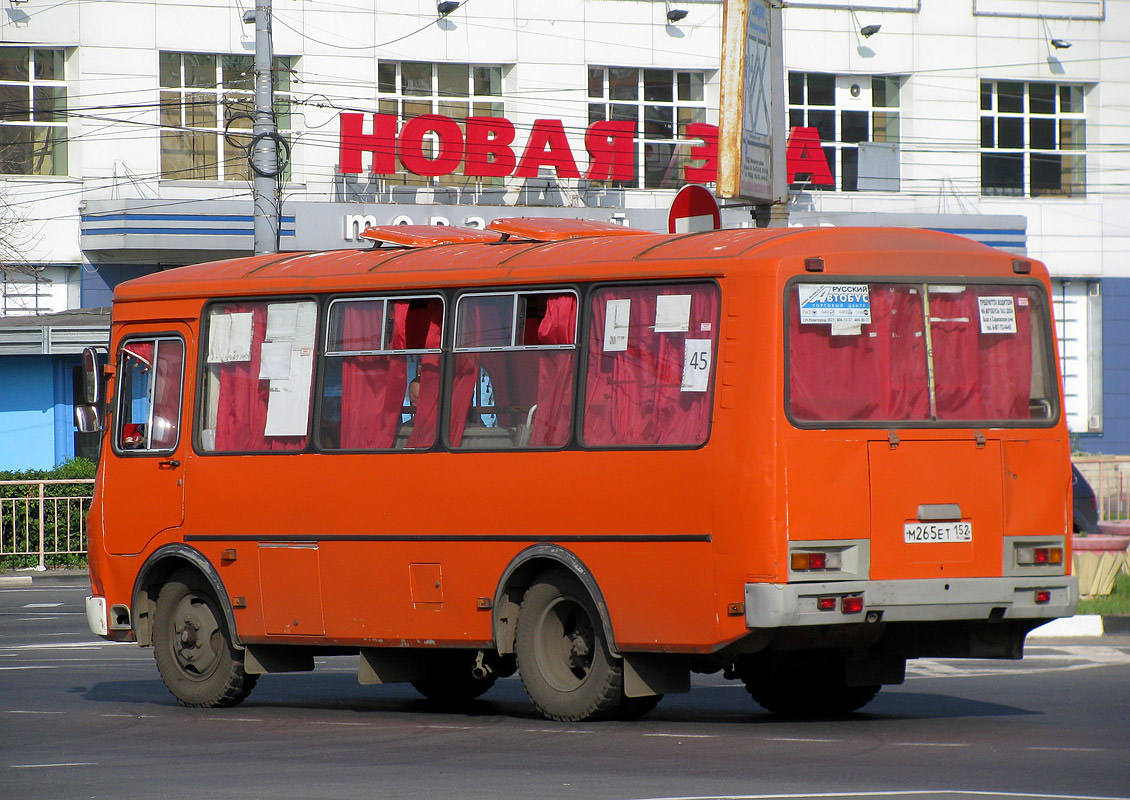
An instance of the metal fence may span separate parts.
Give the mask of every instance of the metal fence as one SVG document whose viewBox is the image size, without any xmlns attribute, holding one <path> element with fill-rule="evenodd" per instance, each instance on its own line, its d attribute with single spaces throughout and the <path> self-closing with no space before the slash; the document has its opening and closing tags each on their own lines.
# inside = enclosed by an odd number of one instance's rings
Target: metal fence
<svg viewBox="0 0 1130 800">
<path fill-rule="evenodd" d="M 85 555 L 87 547 L 86 517 L 93 495 L 94 479 L 0 481 L 0 558 L 12 556 L 38 556 L 38 569 L 45 569 L 48 557 L 62 555 Z"/>
<path fill-rule="evenodd" d="M 1100 521 L 1113 521 L 1130 519 L 1130 456 L 1075 456 L 1072 460 L 1093 488 L 1098 505 Z"/>
</svg>

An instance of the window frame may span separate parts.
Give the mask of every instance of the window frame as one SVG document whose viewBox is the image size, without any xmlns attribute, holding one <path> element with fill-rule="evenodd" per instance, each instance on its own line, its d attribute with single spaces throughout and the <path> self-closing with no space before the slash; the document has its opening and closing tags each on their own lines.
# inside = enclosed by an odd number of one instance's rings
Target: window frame
<svg viewBox="0 0 1130 800">
<path fill-rule="evenodd" d="M 1054 390 L 1048 399 L 1052 401 L 1049 416 L 1043 419 L 1014 419 L 970 420 L 937 419 L 835 420 L 811 420 L 798 418 L 793 412 L 791 396 L 791 348 L 790 321 L 792 292 L 797 284 L 844 283 L 859 283 L 923 287 L 952 285 L 983 286 L 1002 286 L 1035 289 L 1045 320 L 1042 337 L 1042 363 L 1032 354 L 1032 369 L 1042 368 L 1046 381 L 1057 387 L 1059 380 L 1056 361 L 1052 301 L 1043 283 L 1037 279 L 1002 276 L 969 278 L 951 275 L 922 275 L 911 279 L 888 275 L 842 275 L 815 277 L 796 274 L 786 282 L 781 300 L 781 317 L 783 349 L 780 355 L 784 362 L 783 404 L 786 418 L 797 429 L 935 429 L 1002 428 L 1015 429 L 1056 427 L 1064 413 L 1059 390 Z M 927 373 L 932 388 L 934 369 L 930 367 Z"/>
<path fill-rule="evenodd" d="M 11 52 L 22 51 L 26 53 L 27 80 L 0 80 L 0 86 L 5 90 L 26 89 L 26 117 L 0 120 L 0 128 L 7 132 L 31 132 L 31 138 L 26 160 L 32 165 L 31 171 L 7 171 L 4 167 L 8 162 L 0 151 L 0 177 L 28 176 L 33 177 L 65 177 L 69 175 L 69 128 L 68 115 L 69 87 L 66 79 L 68 55 L 66 48 L 6 43 L 0 46 L 0 50 Z M 36 77 L 39 54 L 50 54 L 53 72 L 56 66 L 61 74 L 51 78 Z M 36 109 L 44 93 L 50 93 L 50 107 L 42 111 Z M 49 158 L 51 165 L 50 171 L 36 170 L 34 165 Z M 44 138 L 38 142 L 36 132 L 42 130 Z M 10 146 L 21 146 L 25 143 L 21 141 Z"/>
<path fill-rule="evenodd" d="M 185 394 L 185 382 L 188 353 L 184 336 L 174 331 L 151 332 L 147 331 L 128 334 L 119 341 L 115 361 L 115 369 L 111 449 L 117 456 L 131 457 L 167 456 L 177 451 L 182 441 Z M 123 447 L 122 437 L 125 417 L 123 403 L 133 399 L 126 397 L 124 386 L 126 371 L 123 361 L 128 345 L 138 342 L 150 342 L 154 344 L 153 364 L 151 368 L 151 381 L 148 388 L 156 393 L 157 370 L 156 366 L 160 352 L 159 342 L 177 342 L 181 351 L 181 361 L 178 379 L 176 424 L 176 438 L 171 446 L 158 448 L 151 447 L 153 432 L 153 421 L 157 407 L 154 397 L 150 397 L 146 427 L 147 447 Z"/>
<path fill-rule="evenodd" d="M 232 85 L 225 83 L 228 59 L 241 59 L 253 68 L 255 56 L 244 53 L 193 52 L 173 50 L 159 50 L 158 91 L 160 119 L 158 140 L 160 179 L 164 181 L 194 181 L 247 182 L 254 177 L 250 164 L 255 89 L 253 72 L 246 87 L 237 78 Z M 297 131 L 292 127 L 294 98 L 288 77 L 295 71 L 296 56 L 275 56 L 272 71 L 276 83 L 274 113 L 285 148 L 293 142 Z M 192 86 L 188 76 L 190 68 L 185 58 L 214 58 L 213 74 L 209 86 Z M 177 86 L 166 86 L 166 58 L 177 58 Z M 166 169 L 166 161 L 182 157 L 189 161 L 190 166 L 183 170 Z M 194 116 L 199 113 L 210 114 L 213 124 L 195 124 Z M 290 162 L 281 165 L 280 180 L 290 181 Z M 211 97 L 212 101 L 196 111 L 194 97 Z M 192 145 L 198 141 L 210 148 L 200 156 Z M 188 149 L 166 146 L 166 141 L 187 143 Z M 214 156 L 211 162 L 199 159 Z"/>
<path fill-rule="evenodd" d="M 1088 191 L 1086 131 L 1087 127 L 1086 100 L 1089 84 L 1076 82 L 982 79 L 979 85 L 979 193 L 981 197 L 1086 198 Z M 1011 158 L 1019 162 L 1019 186 L 1015 191 L 1004 185 L 986 186 L 987 163 L 993 158 L 1002 163 Z M 1060 159 L 1060 186 L 1059 190 L 1033 186 L 1033 165 L 1041 157 L 1046 159 L 1052 157 Z M 1023 87 L 1019 110 L 1001 110 L 1001 84 L 1015 84 Z M 1054 108 L 1052 112 L 1033 111 L 1032 86 L 1051 87 Z M 1021 140 L 1020 147 L 1001 147 L 1001 123 L 1006 120 L 1018 123 Z M 1054 138 L 1054 147 L 1032 147 L 1034 123 L 1048 122 Z M 1063 91 L 1078 93 L 1079 110 L 1064 111 Z M 1078 165 L 1065 168 L 1064 164 L 1067 159 L 1078 159 Z M 1072 136 L 1064 137 L 1064 124 L 1071 124 Z M 988 136 L 987 123 L 991 123 L 991 144 L 986 144 Z M 1083 140 L 1080 144 L 1070 141 L 1064 146 L 1065 140 L 1073 140 L 1076 135 Z M 1078 179 L 1074 181 L 1063 181 L 1069 175 Z"/>
</svg>

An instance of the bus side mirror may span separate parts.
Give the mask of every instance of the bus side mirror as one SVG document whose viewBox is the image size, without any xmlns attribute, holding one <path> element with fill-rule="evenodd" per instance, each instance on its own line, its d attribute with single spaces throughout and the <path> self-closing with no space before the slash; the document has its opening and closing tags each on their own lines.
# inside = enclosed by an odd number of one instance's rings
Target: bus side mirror
<svg viewBox="0 0 1130 800">
<path fill-rule="evenodd" d="M 101 428 L 98 411 L 94 405 L 80 405 L 75 408 L 76 427 L 80 433 L 92 433 L 99 432 Z"/>
<path fill-rule="evenodd" d="M 81 371 L 82 377 L 81 397 L 85 402 L 75 407 L 75 424 L 80 433 L 90 433 L 101 432 L 101 421 L 99 417 L 99 408 L 102 398 L 102 360 L 95 348 L 88 347 L 83 350 Z"/>
<path fill-rule="evenodd" d="M 94 406 L 100 402 L 102 393 L 101 359 L 95 348 L 88 347 L 83 350 L 82 357 L 82 395 L 87 405 Z"/>
</svg>

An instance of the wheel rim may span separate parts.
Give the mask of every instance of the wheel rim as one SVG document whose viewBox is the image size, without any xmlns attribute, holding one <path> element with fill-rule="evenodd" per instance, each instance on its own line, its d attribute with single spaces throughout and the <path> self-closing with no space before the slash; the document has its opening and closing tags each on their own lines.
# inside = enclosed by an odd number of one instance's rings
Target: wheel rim
<svg viewBox="0 0 1130 800">
<path fill-rule="evenodd" d="M 214 672 L 220 663 L 223 645 L 220 625 L 210 605 L 198 595 L 188 594 L 179 601 L 172 616 L 172 631 L 171 646 L 179 670 L 186 677 L 193 680 L 205 680 Z"/>
<path fill-rule="evenodd" d="M 559 597 L 545 609 L 538 621 L 535 648 L 538 670 L 548 684 L 558 691 L 565 692 L 572 691 L 583 685 L 591 671 L 597 645 L 592 621 L 582 604 L 566 597 Z"/>
</svg>

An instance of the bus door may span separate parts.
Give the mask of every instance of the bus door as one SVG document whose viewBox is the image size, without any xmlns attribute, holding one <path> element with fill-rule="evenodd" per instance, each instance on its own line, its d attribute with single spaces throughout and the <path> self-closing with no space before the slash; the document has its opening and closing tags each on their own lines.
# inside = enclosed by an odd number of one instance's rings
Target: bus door
<svg viewBox="0 0 1130 800">
<path fill-rule="evenodd" d="M 111 447 L 105 455 L 104 473 L 106 481 L 118 487 L 118 491 L 106 495 L 107 501 L 120 507 L 104 509 L 106 517 L 113 520 L 114 535 L 106 539 L 113 554 L 137 554 L 156 535 L 165 530 L 181 526 L 184 516 L 184 487 L 186 456 L 191 446 L 188 427 L 185 423 L 186 349 L 191 342 L 191 333 L 185 325 L 163 325 L 159 333 L 126 330 L 115 355 L 116 381 L 109 424 Z"/>
</svg>

